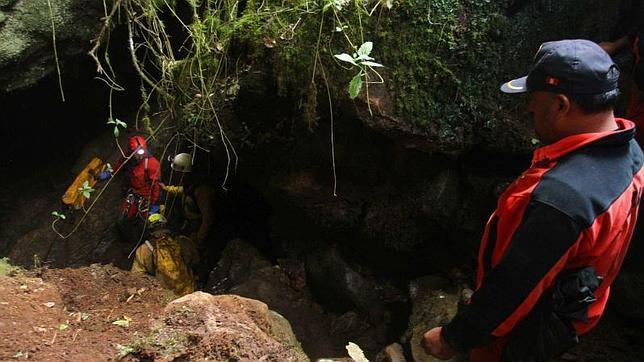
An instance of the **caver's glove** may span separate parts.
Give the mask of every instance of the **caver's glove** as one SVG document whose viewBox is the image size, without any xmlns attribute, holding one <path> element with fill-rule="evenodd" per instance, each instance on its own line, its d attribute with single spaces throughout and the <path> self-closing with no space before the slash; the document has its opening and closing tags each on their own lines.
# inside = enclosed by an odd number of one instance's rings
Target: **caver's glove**
<svg viewBox="0 0 644 362">
<path fill-rule="evenodd" d="M 102 181 L 106 180 L 112 177 L 112 174 L 108 171 L 102 171 L 102 172 L 98 174 L 97 178 Z"/>
</svg>

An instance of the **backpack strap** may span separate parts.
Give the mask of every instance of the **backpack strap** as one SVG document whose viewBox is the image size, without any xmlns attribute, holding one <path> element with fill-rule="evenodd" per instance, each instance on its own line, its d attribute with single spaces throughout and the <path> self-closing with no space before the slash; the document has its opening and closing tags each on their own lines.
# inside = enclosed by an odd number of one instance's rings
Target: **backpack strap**
<svg viewBox="0 0 644 362">
<path fill-rule="evenodd" d="M 149 158 L 147 155 L 144 160 L 144 177 L 146 182 L 148 182 L 150 181 L 148 169 Z"/>
</svg>

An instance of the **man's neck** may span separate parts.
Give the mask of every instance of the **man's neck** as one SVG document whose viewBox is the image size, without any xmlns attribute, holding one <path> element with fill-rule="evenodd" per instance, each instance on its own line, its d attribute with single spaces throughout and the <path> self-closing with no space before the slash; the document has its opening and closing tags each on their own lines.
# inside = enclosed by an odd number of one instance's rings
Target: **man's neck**
<svg viewBox="0 0 644 362">
<path fill-rule="evenodd" d="M 576 117 L 570 119 L 569 135 L 585 133 L 595 133 L 612 131 L 618 129 L 612 109 L 607 111 L 589 114 L 580 114 Z"/>
</svg>

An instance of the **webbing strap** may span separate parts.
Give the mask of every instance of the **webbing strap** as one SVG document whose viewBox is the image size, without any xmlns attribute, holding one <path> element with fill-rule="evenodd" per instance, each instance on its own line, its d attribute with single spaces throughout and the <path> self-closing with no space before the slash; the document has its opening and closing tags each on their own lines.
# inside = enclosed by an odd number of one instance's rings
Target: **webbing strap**
<svg viewBox="0 0 644 362">
<path fill-rule="evenodd" d="M 148 163 L 149 157 L 146 157 L 144 160 L 144 177 L 146 182 L 149 182 L 150 180 L 148 173 Z"/>
</svg>

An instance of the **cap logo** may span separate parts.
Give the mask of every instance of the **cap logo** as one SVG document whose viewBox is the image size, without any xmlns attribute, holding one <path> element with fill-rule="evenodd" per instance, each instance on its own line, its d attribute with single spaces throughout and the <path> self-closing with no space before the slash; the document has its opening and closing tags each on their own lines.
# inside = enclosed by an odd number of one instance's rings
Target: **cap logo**
<svg viewBox="0 0 644 362">
<path fill-rule="evenodd" d="M 560 82 L 561 81 L 557 78 L 549 76 L 548 75 L 545 79 L 545 83 L 548 85 L 553 86 L 558 86 Z"/>
</svg>

